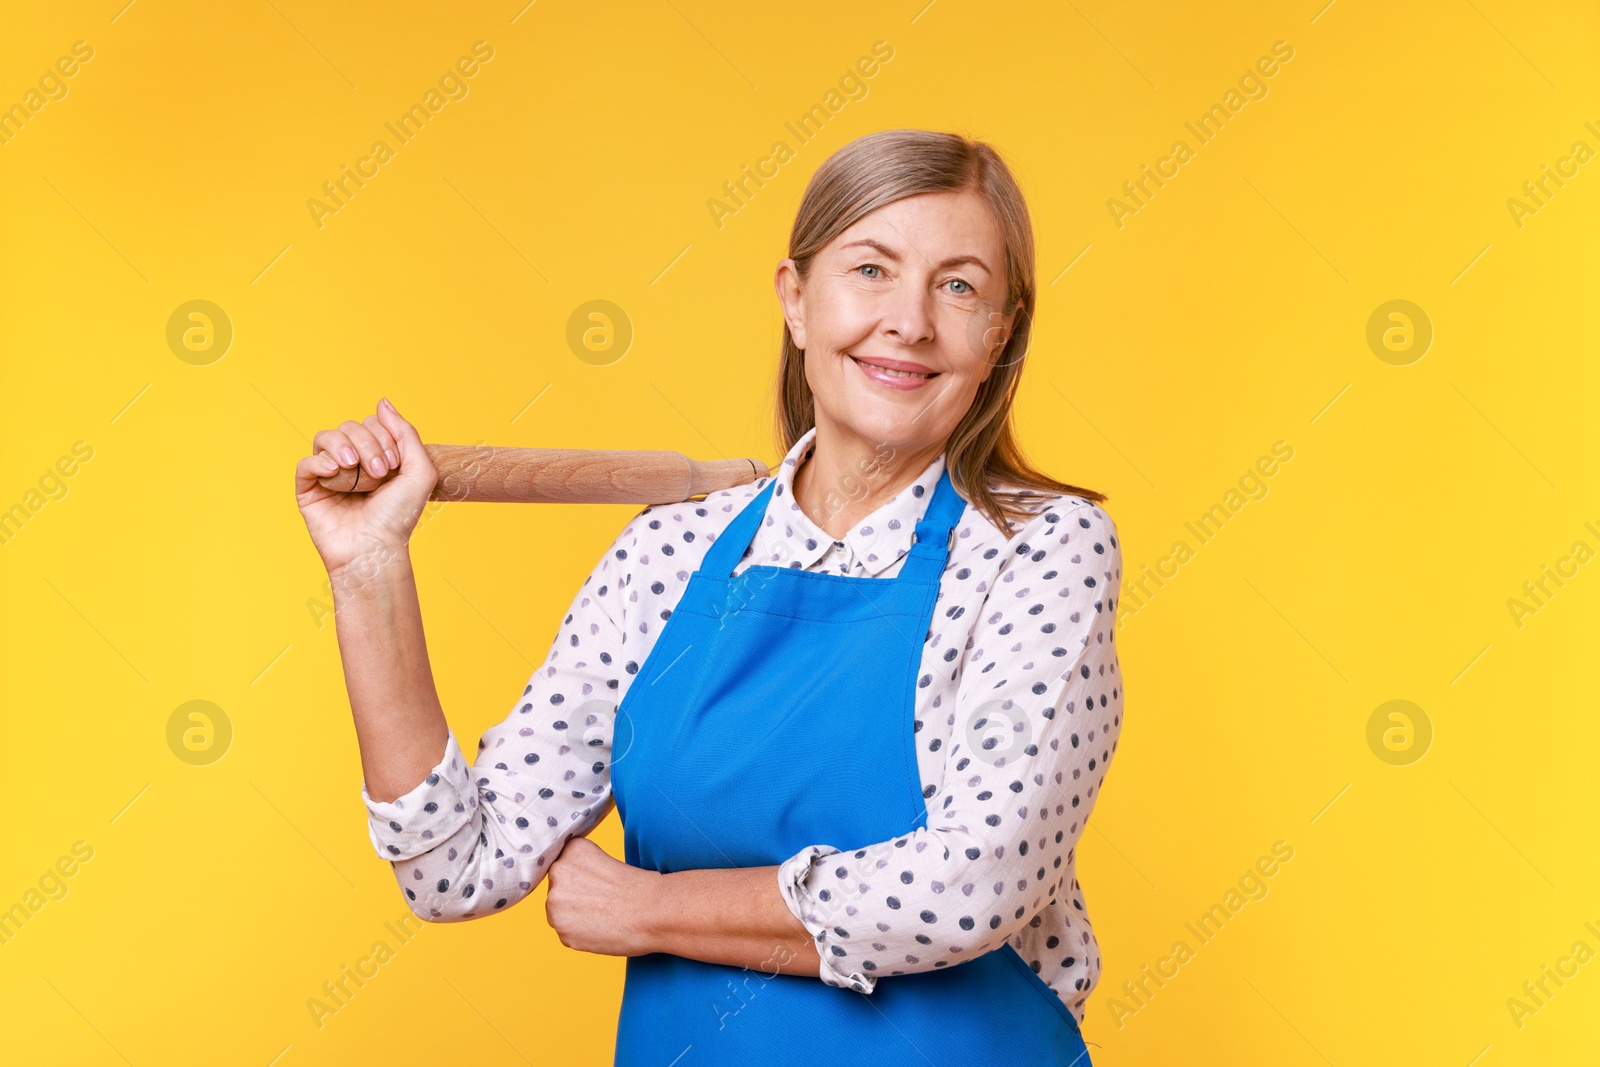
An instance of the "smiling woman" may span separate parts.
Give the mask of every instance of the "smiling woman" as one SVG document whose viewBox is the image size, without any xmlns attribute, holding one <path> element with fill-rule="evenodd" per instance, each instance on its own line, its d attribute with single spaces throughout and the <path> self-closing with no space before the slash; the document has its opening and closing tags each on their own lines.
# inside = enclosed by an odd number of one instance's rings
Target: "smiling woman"
<svg viewBox="0 0 1600 1067">
<path fill-rule="evenodd" d="M 774 284 L 785 322 L 777 372 L 776 430 L 784 456 L 773 475 L 692 501 L 643 508 L 610 543 L 574 597 L 546 657 L 468 762 L 437 701 L 406 543 L 436 475 L 416 429 L 385 401 L 374 418 L 319 432 L 296 477 L 307 525 L 334 579 L 336 622 L 362 759 L 369 834 L 416 915 L 437 923 L 486 918 L 515 905 L 547 881 L 546 918 L 569 949 L 628 957 L 614 1053 L 617 1065 L 747 1064 L 803 1054 L 806 1063 L 945 1063 L 970 1067 L 1089 1063 L 1079 1026 L 1102 971 L 1074 856 L 1121 736 L 1123 693 L 1114 636 L 1121 546 L 1102 494 L 1054 480 L 1025 461 L 1010 424 L 1036 300 L 1032 232 L 1019 188 L 993 148 L 953 134 L 897 129 L 865 136 L 835 153 L 810 180 Z M 398 473 L 359 501 L 320 486 L 331 465 L 369 464 L 380 477 L 387 461 Z M 397 547 L 390 561 L 355 585 L 338 580 L 377 541 Z M 624 835 L 621 861 L 586 838 L 616 804 Z"/>
<path fill-rule="evenodd" d="M 841 149 L 820 168 L 803 200 L 791 234 L 791 256 L 778 266 L 776 281 L 786 320 L 779 367 L 778 434 L 788 449 L 811 427 L 831 423 L 859 455 L 868 436 L 919 450 L 904 463 L 925 462 L 943 448 L 966 498 L 999 525 L 1032 509 L 991 489 L 991 480 L 1019 492 L 1023 500 L 1042 494 L 1069 494 L 1100 503 L 1104 494 L 1056 481 L 1028 465 L 1014 436 L 1009 414 L 1030 340 L 1035 299 L 1034 244 L 1026 203 L 1012 176 L 992 147 L 947 134 L 897 129 L 863 137 Z M 863 378 L 905 392 L 885 408 L 881 392 L 843 388 Z M 926 375 L 928 385 L 865 369 L 869 366 Z M 819 398 L 834 398 L 842 410 L 833 413 Z"/>
</svg>

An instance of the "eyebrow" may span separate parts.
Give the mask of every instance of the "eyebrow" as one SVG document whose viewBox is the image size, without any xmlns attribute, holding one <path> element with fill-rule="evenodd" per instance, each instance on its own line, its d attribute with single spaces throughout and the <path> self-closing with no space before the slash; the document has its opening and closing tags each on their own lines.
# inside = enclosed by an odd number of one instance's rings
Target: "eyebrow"
<svg viewBox="0 0 1600 1067">
<path fill-rule="evenodd" d="M 876 240 L 869 238 L 863 238 L 841 245 L 841 250 L 857 246 L 866 246 L 872 248 L 880 255 L 897 263 L 902 261 L 899 254 Z M 937 266 L 942 269 L 970 263 L 974 264 L 992 275 L 994 272 L 982 258 L 971 254 L 947 258 Z"/>
</svg>

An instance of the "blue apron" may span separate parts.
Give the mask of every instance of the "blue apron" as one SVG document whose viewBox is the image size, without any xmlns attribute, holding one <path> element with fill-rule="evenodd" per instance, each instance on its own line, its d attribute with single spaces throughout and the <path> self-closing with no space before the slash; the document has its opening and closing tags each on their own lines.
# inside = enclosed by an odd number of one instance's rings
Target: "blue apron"
<svg viewBox="0 0 1600 1067">
<path fill-rule="evenodd" d="M 965 506 L 945 471 L 916 531 L 915 541 L 896 578 L 856 578 L 762 564 L 732 574 L 763 519 L 775 482 L 753 497 L 707 552 L 618 709 L 613 738 L 612 782 L 629 864 L 660 871 L 776 865 L 814 842 L 850 851 L 927 826 L 912 723 L 917 678 L 954 527 Z M 1071 1011 L 1010 944 L 938 970 L 893 975 L 887 958 L 872 994 L 827 985 L 819 978 L 717 964 L 661 953 L 629 957 L 617 1031 L 616 1067 L 777 1067 L 781 1064 L 965 1067 L 1089 1067 L 1089 1056 Z"/>
</svg>

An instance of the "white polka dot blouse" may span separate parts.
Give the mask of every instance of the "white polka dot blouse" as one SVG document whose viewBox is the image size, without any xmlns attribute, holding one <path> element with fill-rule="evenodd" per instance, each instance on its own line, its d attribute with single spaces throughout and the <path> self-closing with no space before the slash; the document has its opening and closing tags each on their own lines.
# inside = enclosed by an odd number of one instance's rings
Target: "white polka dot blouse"
<svg viewBox="0 0 1600 1067">
<path fill-rule="evenodd" d="M 1077 495 L 1058 495 L 1007 532 L 969 505 L 960 519 L 923 649 L 913 714 L 928 825 L 888 841 L 810 845 L 778 866 L 783 901 L 815 938 L 824 983 L 871 992 L 877 980 L 941 967 L 1011 944 L 1081 1021 L 1102 966 L 1076 873 L 1075 850 L 1117 747 L 1124 703 L 1113 631 L 1122 560 L 1114 521 L 1098 505 Z M 609 812 L 611 718 L 712 541 L 771 479 L 777 479 L 764 521 L 734 573 L 759 562 L 862 577 L 895 577 L 946 464 L 941 453 L 917 479 L 839 540 L 823 532 L 793 501 L 792 477 L 816 440 L 814 428 L 794 445 L 775 475 L 695 501 L 646 507 L 630 520 L 580 587 L 547 655 L 502 721 L 484 731 L 470 766 L 451 731 L 442 758 L 422 783 L 392 802 L 375 802 L 362 784 L 372 845 L 392 867 L 412 911 L 431 922 L 459 921 L 488 916 L 527 897 L 570 838 L 588 833 Z M 837 938 L 834 929 L 874 929 L 876 937 Z"/>
</svg>

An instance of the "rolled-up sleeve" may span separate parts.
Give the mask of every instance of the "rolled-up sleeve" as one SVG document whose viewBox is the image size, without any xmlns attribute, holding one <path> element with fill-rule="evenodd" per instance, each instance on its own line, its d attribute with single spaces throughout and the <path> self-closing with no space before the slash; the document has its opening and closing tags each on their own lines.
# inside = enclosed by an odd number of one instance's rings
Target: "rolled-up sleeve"
<svg viewBox="0 0 1600 1067">
<path fill-rule="evenodd" d="M 429 851 L 441 840 L 450 836 L 469 819 L 478 802 L 477 792 L 472 783 L 467 762 L 461 753 L 452 729 L 447 736 L 444 754 L 426 778 L 409 792 L 391 801 L 381 802 L 372 799 L 363 780 L 360 794 L 368 810 L 368 836 L 380 856 L 391 861 L 411 859 Z"/>
<path fill-rule="evenodd" d="M 611 794 L 610 765 L 614 713 L 639 666 L 623 654 L 623 593 L 631 565 L 627 548 L 635 539 L 631 521 L 578 589 L 542 665 L 535 670 L 503 720 L 482 732 L 472 764 L 467 762 L 451 729 L 439 761 L 419 785 L 393 801 L 373 801 L 363 780 L 360 794 L 368 812 L 368 835 L 378 855 L 389 861 L 411 910 L 426 921 L 443 922 L 475 919 L 511 906 L 531 893 L 570 838 L 588 833 L 608 813 Z"/>
<path fill-rule="evenodd" d="M 982 618 L 961 656 L 952 735 L 944 749 L 943 780 L 927 797 L 927 826 L 875 844 L 839 841 L 811 844 L 778 865 L 778 882 L 786 904 L 815 938 L 825 984 L 871 993 L 878 977 L 928 971 L 964 962 L 998 948 L 1057 896 L 1071 891 L 1065 876 L 1120 735 L 1123 696 L 1113 632 L 1122 561 L 1113 520 L 1098 508 L 1083 503 L 1069 511 L 1032 518 L 1014 540 L 1028 551 L 1012 551 L 981 607 Z"/>
</svg>

